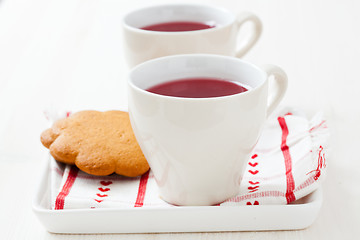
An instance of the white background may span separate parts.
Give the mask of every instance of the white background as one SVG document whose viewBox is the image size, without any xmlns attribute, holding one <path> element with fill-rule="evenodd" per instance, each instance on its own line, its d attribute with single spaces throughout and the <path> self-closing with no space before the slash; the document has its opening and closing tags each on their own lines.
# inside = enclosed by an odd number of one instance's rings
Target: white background
<svg viewBox="0 0 360 240">
<path fill-rule="evenodd" d="M 282 105 L 300 108 L 310 116 L 319 111 L 324 111 L 331 130 L 331 155 L 327 157 L 328 175 L 324 185 L 324 203 L 318 219 L 310 228 L 299 231 L 273 232 L 199 233 L 193 234 L 107 235 L 70 236 L 49 234 L 40 224 L 31 210 L 31 202 L 45 149 L 40 145 L 39 134 L 49 125 L 43 115 L 43 110 L 64 109 L 78 110 L 83 109 L 123 109 L 127 107 L 126 86 L 126 76 L 129 70 L 123 58 L 121 20 L 125 12 L 141 6 L 171 1 L 117 0 L 0 0 L 0 239 L 190 239 L 327 239 L 353 239 L 360 235 L 360 187 L 360 164 L 358 152 L 360 127 L 360 2 L 355 0 L 336 1 L 332 0 L 207 0 L 190 2 L 214 4 L 227 8 L 234 12 L 250 11 L 259 16 L 264 26 L 263 34 L 257 45 L 243 58 L 259 65 L 269 63 L 281 66 L 289 76 L 289 88 Z"/>
</svg>

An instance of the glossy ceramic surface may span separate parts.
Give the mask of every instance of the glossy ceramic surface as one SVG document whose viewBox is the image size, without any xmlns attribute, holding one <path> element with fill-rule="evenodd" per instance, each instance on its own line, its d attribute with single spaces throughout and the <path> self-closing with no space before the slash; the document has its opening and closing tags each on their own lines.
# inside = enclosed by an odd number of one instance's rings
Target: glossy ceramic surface
<svg viewBox="0 0 360 240">
<path fill-rule="evenodd" d="M 237 16 L 225 9 L 206 5 L 184 4 L 170 4 L 149 7 L 138 9 L 126 14 L 123 20 L 125 57 L 130 67 L 132 67 L 147 60 L 169 55 L 195 53 L 206 53 L 217 54 L 241 57 L 253 46 L 261 35 L 262 25 L 258 17 L 251 13 L 242 13 Z M 174 32 L 162 32 L 143 30 L 139 28 L 148 25 L 172 21 L 190 21 L 207 23 L 211 25 L 215 24 L 216 28 L 196 31 Z M 254 27 L 248 36 L 243 36 L 241 42 L 240 47 L 237 48 L 238 32 L 245 22 L 252 22 Z"/>
<path fill-rule="evenodd" d="M 159 186 L 161 198 L 173 204 L 180 205 L 213 205 L 237 194 L 242 176 L 243 167 L 256 143 L 267 115 L 280 101 L 285 92 L 287 79 L 282 70 L 274 66 L 268 66 L 267 71 L 275 76 L 275 81 L 278 91 L 272 91 L 268 98 L 268 73 L 252 64 L 236 58 L 214 55 L 195 55 L 182 55 L 165 57 L 146 62 L 133 69 L 129 77 L 129 111 L 132 127 L 143 152 L 149 163 Z M 189 77 L 214 77 L 237 81 L 249 88 L 248 92 L 223 97 L 207 98 L 183 98 L 163 96 L 144 91 L 151 86 L 170 80 Z"/>
</svg>

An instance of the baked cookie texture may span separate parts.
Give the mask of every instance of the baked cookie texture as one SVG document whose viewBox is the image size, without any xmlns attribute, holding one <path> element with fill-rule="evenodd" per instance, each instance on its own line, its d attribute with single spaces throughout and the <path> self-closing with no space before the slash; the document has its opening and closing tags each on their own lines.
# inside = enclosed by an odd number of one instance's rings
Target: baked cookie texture
<svg viewBox="0 0 360 240">
<path fill-rule="evenodd" d="M 52 127 L 44 131 L 41 135 L 41 143 L 50 150 L 50 154 L 58 161 L 68 164 L 74 164 L 81 170 L 92 175 L 103 176 L 114 173 L 125 176 L 132 177 L 138 176 L 143 174 L 149 170 L 149 166 L 135 138 L 130 122 L 128 113 L 114 110 L 105 112 L 93 111 L 82 111 L 72 114 L 70 117 L 56 121 Z"/>
</svg>

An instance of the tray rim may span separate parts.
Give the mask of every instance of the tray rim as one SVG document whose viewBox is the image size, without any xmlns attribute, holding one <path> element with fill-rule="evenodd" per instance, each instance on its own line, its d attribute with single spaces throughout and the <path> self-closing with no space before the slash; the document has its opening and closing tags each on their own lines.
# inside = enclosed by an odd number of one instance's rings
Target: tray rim
<svg viewBox="0 0 360 240">
<path fill-rule="evenodd" d="M 41 171 L 32 205 L 32 210 L 44 226 L 49 232 L 60 233 L 145 233 L 168 232 L 191 232 L 236 231 L 292 230 L 303 229 L 310 226 L 316 219 L 322 205 L 323 198 L 321 187 L 308 195 L 305 203 L 296 203 L 285 205 L 222 206 L 189 206 L 169 207 L 150 206 L 139 208 L 108 208 L 86 209 L 73 209 L 55 210 L 49 209 L 43 206 L 42 202 L 46 194 L 49 190 L 49 158 L 46 158 Z M 128 228 L 123 227 L 101 228 L 103 227 L 84 229 L 71 229 L 63 225 L 58 226 L 59 222 L 63 222 L 68 217 L 81 219 L 87 216 L 90 223 L 93 218 L 108 216 L 111 218 L 117 218 L 117 216 L 125 215 L 130 219 L 134 217 L 144 217 L 145 219 L 154 214 L 169 217 L 174 221 L 178 223 L 178 227 L 167 227 L 159 226 L 151 228 L 145 226 L 135 229 L 128 225 Z M 202 220 L 206 222 L 206 218 L 214 218 L 218 216 L 225 216 L 239 220 L 239 225 L 223 226 L 204 226 L 200 224 L 187 229 L 188 224 L 183 220 L 177 220 L 171 217 L 174 214 L 179 214 L 185 217 L 195 217 L 199 214 L 205 215 Z M 269 218 L 264 213 L 269 214 L 278 212 L 280 215 L 276 217 L 295 215 L 294 214 L 302 215 L 306 212 L 310 213 L 307 219 L 302 218 L 298 223 L 284 222 L 279 222 L 278 226 L 264 224 L 263 220 Z M 241 226 L 242 219 L 235 215 L 237 214 L 243 215 L 250 214 L 254 218 L 249 226 Z M 155 218 L 155 222 L 163 223 L 163 220 Z"/>
</svg>

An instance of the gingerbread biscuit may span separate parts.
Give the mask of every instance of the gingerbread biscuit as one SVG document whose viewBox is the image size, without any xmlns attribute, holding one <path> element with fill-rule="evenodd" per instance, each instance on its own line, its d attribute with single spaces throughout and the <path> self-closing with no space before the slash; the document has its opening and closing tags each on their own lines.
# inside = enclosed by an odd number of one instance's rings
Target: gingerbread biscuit
<svg viewBox="0 0 360 240">
<path fill-rule="evenodd" d="M 130 124 L 129 116 L 127 112 L 117 111 L 97 112 L 99 111 L 83 111 L 73 114 L 67 118 L 59 120 L 54 123 L 52 127 L 44 131 L 41 135 L 41 141 L 43 145 L 49 149 L 52 156 L 58 161 L 68 164 L 75 164 L 80 170 L 93 175 L 103 176 L 115 173 L 126 176 L 132 177 L 141 175 L 149 170 L 149 166 L 137 142 Z"/>
</svg>

